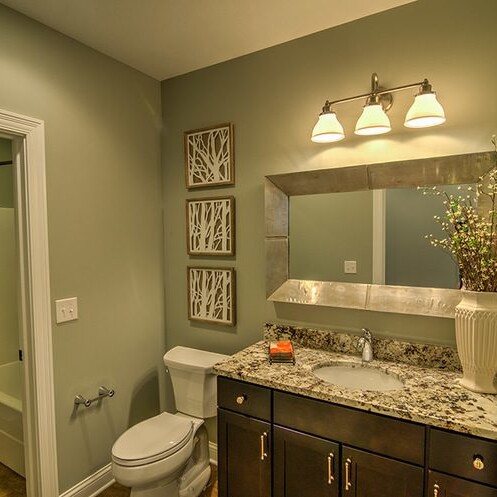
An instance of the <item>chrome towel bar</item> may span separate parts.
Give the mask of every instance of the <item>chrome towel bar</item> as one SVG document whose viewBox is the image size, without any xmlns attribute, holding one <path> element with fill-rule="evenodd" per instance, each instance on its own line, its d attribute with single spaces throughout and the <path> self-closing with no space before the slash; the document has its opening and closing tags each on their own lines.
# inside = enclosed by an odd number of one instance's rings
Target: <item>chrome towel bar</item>
<svg viewBox="0 0 497 497">
<path fill-rule="evenodd" d="M 81 395 L 77 395 L 74 399 L 74 403 L 77 407 L 79 405 L 83 405 L 86 407 L 90 407 L 92 403 L 100 401 L 106 397 L 110 397 L 114 396 L 115 392 L 113 389 L 109 389 L 104 386 L 100 386 L 98 390 L 98 396 L 91 399 L 86 398 Z"/>
</svg>

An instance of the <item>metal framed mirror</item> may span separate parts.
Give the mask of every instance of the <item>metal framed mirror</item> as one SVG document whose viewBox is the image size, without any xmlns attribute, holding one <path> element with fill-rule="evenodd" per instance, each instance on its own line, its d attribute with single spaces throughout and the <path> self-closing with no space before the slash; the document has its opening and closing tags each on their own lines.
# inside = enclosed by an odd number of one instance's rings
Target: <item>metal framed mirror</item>
<svg viewBox="0 0 497 497">
<path fill-rule="evenodd" d="M 441 185 L 466 185 L 476 183 L 478 178 L 495 166 L 496 152 L 479 152 L 475 153 L 410 160 L 271 175 L 265 177 L 265 239 L 266 261 L 266 296 L 270 301 L 368 310 L 449 318 L 454 318 L 454 309 L 460 299 L 460 291 L 455 284 L 452 288 L 391 283 L 385 279 L 385 251 L 377 251 L 384 255 L 372 255 L 372 268 L 370 279 L 350 281 L 330 281 L 324 278 L 300 279 L 291 274 L 290 252 L 295 252 L 290 242 L 299 239 L 295 231 L 291 231 L 290 204 L 293 197 L 307 195 L 330 194 L 350 192 L 371 192 L 371 209 L 385 210 L 385 192 L 396 191 Z M 376 240 L 375 247 L 382 246 L 386 225 L 376 222 L 380 216 L 372 216 L 371 231 Z M 342 215 L 339 208 L 337 214 Z"/>
</svg>

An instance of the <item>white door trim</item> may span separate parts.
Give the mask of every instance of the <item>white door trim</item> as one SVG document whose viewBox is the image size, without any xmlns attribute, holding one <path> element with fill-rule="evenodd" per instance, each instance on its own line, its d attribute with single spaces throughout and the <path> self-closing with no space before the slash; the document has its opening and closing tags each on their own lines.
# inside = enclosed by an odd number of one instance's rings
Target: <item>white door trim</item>
<svg viewBox="0 0 497 497">
<path fill-rule="evenodd" d="M 45 144 L 44 121 L 20 115 L 0 109 L 0 133 L 9 135 L 13 140 L 13 160 L 16 182 L 16 206 L 20 258 L 21 330 L 21 341 L 24 353 L 24 401 L 23 405 L 24 439 L 27 446 L 26 455 L 26 473 L 29 497 L 52 497 L 59 496 L 55 424 L 52 335 L 49 276 L 48 235 L 45 170 Z"/>
<path fill-rule="evenodd" d="M 373 190 L 373 250 L 372 273 L 372 284 L 385 285 L 386 273 L 386 189 L 380 190 Z"/>
</svg>

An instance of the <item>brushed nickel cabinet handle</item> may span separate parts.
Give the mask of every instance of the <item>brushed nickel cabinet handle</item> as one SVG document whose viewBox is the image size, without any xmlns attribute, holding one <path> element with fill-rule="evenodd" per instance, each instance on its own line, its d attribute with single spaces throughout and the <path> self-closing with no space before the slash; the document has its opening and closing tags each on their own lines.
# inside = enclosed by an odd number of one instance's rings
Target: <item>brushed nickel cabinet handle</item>
<svg viewBox="0 0 497 497">
<path fill-rule="evenodd" d="M 352 460 L 349 458 L 347 458 L 345 464 L 345 490 L 348 491 L 352 487 L 351 478 L 351 468 Z"/>
<path fill-rule="evenodd" d="M 438 484 L 434 484 L 433 489 L 433 497 L 438 497 L 439 494 L 439 490 L 440 488 Z"/>
<path fill-rule="evenodd" d="M 265 449 L 266 447 L 267 434 L 265 431 L 260 437 L 260 460 L 262 461 L 266 460 L 265 459 L 268 455 Z"/>
<path fill-rule="evenodd" d="M 241 405 L 246 401 L 247 397 L 245 394 L 243 394 L 236 397 L 236 403 L 239 405 Z"/>
<path fill-rule="evenodd" d="M 473 466 L 475 469 L 480 471 L 484 469 L 485 467 L 484 460 L 483 462 L 483 457 L 479 455 L 475 455 L 473 459 Z"/>
<path fill-rule="evenodd" d="M 327 457 L 328 471 L 328 484 L 330 485 L 334 480 L 334 473 L 333 469 L 334 465 L 334 455 L 331 451 Z"/>
</svg>

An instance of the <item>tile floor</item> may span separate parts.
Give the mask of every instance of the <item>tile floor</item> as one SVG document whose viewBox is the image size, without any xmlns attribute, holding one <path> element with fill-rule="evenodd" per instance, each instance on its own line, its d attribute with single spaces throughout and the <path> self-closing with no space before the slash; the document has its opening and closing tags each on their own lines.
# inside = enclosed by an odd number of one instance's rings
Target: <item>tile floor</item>
<svg viewBox="0 0 497 497">
<path fill-rule="evenodd" d="M 26 490 L 25 479 L 20 476 L 14 472 L 4 465 L 0 463 L 0 497 L 26 497 Z"/>
<path fill-rule="evenodd" d="M 25 480 L 7 467 L 0 463 L 0 497 L 26 497 L 26 489 Z M 129 497 L 131 490 L 116 483 L 100 494 L 100 497 Z M 217 467 L 212 465 L 212 472 L 211 483 L 201 495 L 200 497 L 218 497 L 217 472 Z"/>
</svg>

